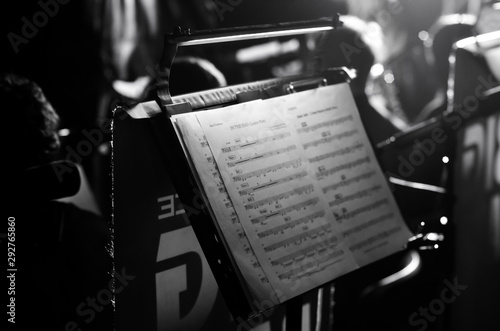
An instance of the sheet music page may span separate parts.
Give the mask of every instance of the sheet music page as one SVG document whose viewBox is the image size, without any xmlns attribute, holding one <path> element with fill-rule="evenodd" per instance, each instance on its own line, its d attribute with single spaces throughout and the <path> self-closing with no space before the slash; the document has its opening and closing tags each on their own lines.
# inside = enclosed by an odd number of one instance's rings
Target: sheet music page
<svg viewBox="0 0 500 331">
<path fill-rule="evenodd" d="M 252 103 L 246 103 L 219 109 L 195 113 L 203 131 L 235 212 L 262 269 L 281 302 L 314 288 L 337 277 L 402 249 L 411 235 L 404 222 L 377 161 L 361 122 L 348 84 L 339 84 Z"/>
<path fill-rule="evenodd" d="M 269 300 L 276 304 L 279 302 L 251 246 L 230 199 L 203 131 L 193 112 L 175 116 L 174 122 L 187 148 L 188 159 L 195 168 L 205 197 L 209 202 L 220 229 L 238 267 L 245 276 L 245 280 L 255 298 L 260 301 Z"/>
</svg>

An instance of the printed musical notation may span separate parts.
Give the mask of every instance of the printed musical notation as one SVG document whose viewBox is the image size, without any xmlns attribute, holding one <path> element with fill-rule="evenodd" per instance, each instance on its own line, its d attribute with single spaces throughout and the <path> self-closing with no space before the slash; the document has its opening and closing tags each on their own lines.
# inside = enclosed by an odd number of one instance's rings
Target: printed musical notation
<svg viewBox="0 0 500 331">
<path fill-rule="evenodd" d="M 234 256 L 245 282 L 258 299 L 268 298 L 270 293 L 282 293 L 284 297 L 291 298 L 359 267 L 377 260 L 403 248 L 411 235 L 405 225 L 369 142 L 347 84 L 340 84 L 284 96 L 195 113 L 177 119 L 180 135 L 200 177 L 205 192 L 216 192 L 205 196 L 214 212 L 215 220 L 228 247 L 228 254 Z M 301 278 L 299 289 L 291 289 L 286 280 Z"/>
<path fill-rule="evenodd" d="M 273 165 L 267 167 L 239 175 L 232 177 L 235 182 L 239 181 L 243 181 L 248 179 L 252 177 L 257 177 L 278 171 L 291 168 L 296 168 L 302 165 L 302 159 L 297 159 Z"/>
<path fill-rule="evenodd" d="M 334 249 L 337 245 L 338 242 L 336 237 L 332 237 L 334 238 L 329 238 L 320 242 L 301 249 L 292 253 L 282 256 L 271 261 L 271 265 L 278 265 L 282 264 L 289 265 L 293 261 L 298 260 L 302 260 L 306 257 L 310 257 L 319 254 L 323 254 L 325 251 Z"/>
<path fill-rule="evenodd" d="M 258 223 L 262 224 L 262 222 L 280 216 L 284 216 L 293 211 L 298 211 L 317 204 L 321 201 L 316 197 L 311 199 L 291 205 L 287 207 L 276 210 L 267 214 L 263 216 L 256 217 L 251 219 L 251 224 L 258 224 Z"/>
<path fill-rule="evenodd" d="M 193 115 L 188 115 L 184 115 L 176 118 L 174 122 L 187 148 L 190 152 L 188 159 L 194 164 L 190 165 L 195 169 L 198 169 L 197 173 L 200 186 L 206 189 L 213 187 L 219 188 L 213 193 L 205 196 L 209 203 L 216 219 L 224 219 L 230 221 L 218 223 L 222 232 L 226 234 L 232 233 L 237 235 L 229 236 L 224 240 L 231 250 L 244 252 L 243 254 L 234 256 L 236 264 L 244 274 L 249 282 L 261 284 L 253 290 L 256 297 L 265 298 L 275 303 L 279 302 L 275 295 L 273 295 L 274 292 L 254 250 L 241 224 L 237 213 L 230 199 L 225 187 L 220 173 L 203 131 L 201 127 Z"/>
<path fill-rule="evenodd" d="M 322 210 L 309 215 L 308 215 L 292 221 L 288 221 L 284 224 L 279 225 L 267 230 L 257 233 L 259 238 L 263 238 L 270 235 L 276 235 L 288 229 L 292 229 L 297 226 L 304 225 L 310 222 L 315 220 L 317 218 L 324 217 L 326 211 Z"/>
<path fill-rule="evenodd" d="M 359 131 L 356 129 L 335 134 L 331 134 L 331 132 L 330 131 L 326 131 L 322 133 L 322 138 L 305 143 L 303 146 L 305 150 L 312 147 L 318 147 L 318 146 L 327 144 L 331 143 L 336 140 L 340 140 L 346 138 L 352 137 L 356 135 Z"/>
<path fill-rule="evenodd" d="M 330 191 L 335 191 L 340 188 L 343 187 L 347 187 L 360 181 L 369 179 L 376 175 L 375 171 L 369 171 L 369 172 L 358 175 L 348 179 L 341 178 L 341 181 L 327 186 L 323 187 L 323 193 L 327 193 Z"/>
<path fill-rule="evenodd" d="M 351 202 L 364 197 L 368 196 L 381 190 L 383 188 L 379 185 L 373 185 L 375 186 L 369 188 L 358 191 L 352 194 L 346 195 L 347 196 L 340 195 L 334 200 L 328 203 L 330 207 L 336 206 L 340 204 L 343 204 L 347 202 Z"/>
<path fill-rule="evenodd" d="M 300 243 L 308 238 L 315 238 L 319 236 L 322 236 L 326 234 L 331 232 L 331 225 L 322 226 L 310 230 L 304 231 L 299 234 L 274 243 L 265 247 L 264 246 L 264 251 L 268 252 L 273 251 L 279 248 L 289 246 L 287 245 L 295 244 L 300 245 Z"/>
<path fill-rule="evenodd" d="M 247 195 L 263 189 L 268 188 L 274 185 L 277 185 L 285 183 L 290 181 L 294 181 L 304 177 L 307 175 L 307 171 L 301 171 L 301 172 L 273 180 L 271 180 L 268 182 L 251 187 L 246 188 L 239 191 L 240 195 Z"/>
<path fill-rule="evenodd" d="M 292 196 L 297 195 L 306 194 L 315 190 L 313 184 L 309 184 L 304 186 L 300 187 L 268 197 L 264 199 L 253 202 L 245 205 L 245 209 L 254 209 L 283 199 L 287 199 Z"/>
<path fill-rule="evenodd" d="M 285 133 L 277 134 L 272 136 L 243 143 L 236 144 L 231 146 L 232 147 L 222 147 L 221 149 L 223 153 L 229 153 L 233 151 L 237 151 L 241 149 L 251 147 L 256 145 L 263 144 L 269 142 L 274 142 L 274 141 L 286 138 L 290 136 L 290 132 L 283 132 Z"/>
<path fill-rule="evenodd" d="M 341 164 L 333 167 L 329 169 L 322 169 L 317 173 L 315 174 L 319 181 L 325 177 L 332 175 L 340 171 L 345 170 L 349 170 L 353 168 L 357 167 L 370 162 L 370 157 L 366 156 L 347 163 Z"/>
<path fill-rule="evenodd" d="M 296 145 L 292 145 L 290 146 L 270 151 L 265 153 L 257 154 L 256 155 L 242 158 L 236 161 L 227 162 L 228 167 L 232 167 L 243 164 L 247 162 L 258 161 L 269 157 L 287 153 L 291 151 L 296 149 Z"/>
<path fill-rule="evenodd" d="M 365 146 L 361 143 L 357 141 L 354 145 L 343 148 L 341 148 L 332 152 L 330 152 L 316 156 L 310 159 L 309 158 L 309 163 L 320 162 L 328 159 L 346 155 L 347 154 L 353 153 L 360 149 L 361 149 Z"/>
<path fill-rule="evenodd" d="M 281 279 L 294 279 L 301 278 L 306 276 L 310 276 L 314 273 L 320 272 L 324 270 L 329 266 L 342 261 L 342 258 L 335 261 L 329 261 L 335 259 L 339 257 L 343 257 L 345 251 L 339 250 L 327 255 L 320 263 L 318 260 L 314 260 L 295 268 L 289 270 L 277 276 Z"/>
<path fill-rule="evenodd" d="M 348 121 L 353 121 L 353 116 L 351 115 L 347 115 L 331 120 L 330 120 L 316 124 L 309 126 L 307 126 L 306 122 L 303 122 L 303 127 L 302 127 L 296 131 L 299 133 L 307 133 L 321 129 L 338 126 L 339 125 L 344 123 Z"/>
</svg>

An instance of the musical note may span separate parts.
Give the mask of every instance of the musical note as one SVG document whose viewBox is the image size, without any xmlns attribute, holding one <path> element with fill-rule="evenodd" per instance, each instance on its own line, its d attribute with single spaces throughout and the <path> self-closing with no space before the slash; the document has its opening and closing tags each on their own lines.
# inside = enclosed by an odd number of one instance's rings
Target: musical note
<svg viewBox="0 0 500 331">
<path fill-rule="evenodd" d="M 315 147 L 319 146 L 323 144 L 331 143 L 332 141 L 339 140 L 357 135 L 358 134 L 358 130 L 357 129 L 353 129 L 353 130 L 346 131 L 341 133 L 322 138 L 318 140 L 315 140 L 304 144 L 303 147 L 306 150 L 311 147 Z"/>
<path fill-rule="evenodd" d="M 238 159 L 240 160 L 235 161 L 227 162 L 227 167 L 232 167 L 246 163 L 267 158 L 278 155 L 283 154 L 289 153 L 297 148 L 295 145 L 292 145 L 287 147 L 274 150 L 260 154 L 256 154 L 256 155 L 243 158 Z"/>
<path fill-rule="evenodd" d="M 224 147 L 221 149 L 223 153 L 228 153 L 234 151 L 235 151 L 248 147 L 261 144 L 286 138 L 292 135 L 288 132 L 283 132 L 285 133 L 282 133 L 267 137 L 248 142 L 243 143 Z"/>
<path fill-rule="evenodd" d="M 371 171 L 357 176 L 355 176 L 349 179 L 346 179 L 345 174 L 341 176 L 342 181 L 340 182 L 329 185 L 322 188 L 323 193 L 327 193 L 332 190 L 336 190 L 339 188 L 349 186 L 352 184 L 357 183 L 362 180 L 366 180 L 374 176 L 375 176 L 375 171 Z"/>
<path fill-rule="evenodd" d="M 288 245 L 300 240 L 309 238 L 312 234 L 316 234 L 320 235 L 322 233 L 324 234 L 329 231 L 331 227 L 330 223 L 326 225 L 320 226 L 291 237 L 274 243 L 270 245 L 264 247 L 265 252 L 269 252 Z"/>
<path fill-rule="evenodd" d="M 342 237 L 345 238 L 353 234 L 366 230 L 366 229 L 376 225 L 390 219 L 394 217 L 394 213 L 391 212 L 377 217 L 350 229 L 346 230 L 341 233 Z"/>
<path fill-rule="evenodd" d="M 287 191 L 267 198 L 250 203 L 245 205 L 245 209 L 254 209 L 264 205 L 273 203 L 274 202 L 279 200 L 288 198 L 295 195 L 299 195 L 304 193 L 307 194 L 314 191 L 314 186 L 311 184 L 304 186 Z"/>
<path fill-rule="evenodd" d="M 283 169 L 300 166 L 301 164 L 301 159 L 299 158 L 300 159 L 296 159 L 267 167 L 253 171 L 239 175 L 235 176 L 232 178 L 234 182 L 241 181 L 245 180 L 252 177 L 257 177 L 268 173 L 277 171 Z"/>
<path fill-rule="evenodd" d="M 376 201 L 372 203 L 358 208 L 353 210 L 353 211 L 342 214 L 344 215 L 339 215 L 340 220 L 341 219 L 349 219 L 354 217 L 362 213 L 364 213 L 378 208 L 383 205 L 387 204 L 390 202 L 386 199 L 382 199 Z"/>
<path fill-rule="evenodd" d="M 339 165 L 329 169 L 316 173 L 316 177 L 319 181 L 320 180 L 327 176 L 331 175 L 343 170 L 348 170 L 370 162 L 370 158 L 369 156 L 358 159 L 354 160 L 354 161 Z"/>
<path fill-rule="evenodd" d="M 327 249 L 336 247 L 338 241 L 336 237 L 332 237 L 322 241 L 318 243 L 307 247 L 273 260 L 271 262 L 272 265 L 278 265 L 290 260 L 295 260 L 299 256 L 306 256 L 311 257 L 315 255 L 319 252 L 321 253 Z"/>
<path fill-rule="evenodd" d="M 385 231 L 380 232 L 375 235 L 368 238 L 355 244 L 350 246 L 349 249 L 353 251 L 360 250 L 367 246 L 368 246 L 376 242 L 380 241 L 380 239 L 387 238 L 391 235 L 402 230 L 402 227 L 398 225 L 398 226 L 393 227 Z"/>
<path fill-rule="evenodd" d="M 275 217 L 279 216 L 283 216 L 289 212 L 291 211 L 298 210 L 302 209 L 302 208 L 317 204 L 321 200 L 317 197 L 310 199 L 303 202 L 298 203 L 275 211 L 268 214 L 251 219 L 251 223 L 253 224 L 257 224 Z"/>
<path fill-rule="evenodd" d="M 270 235 L 274 235 L 287 229 L 293 228 L 298 225 L 305 224 L 314 220 L 325 216 L 325 212 L 326 211 L 322 210 L 321 211 L 313 213 L 313 214 L 305 216 L 293 221 L 287 221 L 287 223 L 272 228 L 258 233 L 257 234 L 259 238 L 264 238 Z"/>
<path fill-rule="evenodd" d="M 273 180 L 270 181 L 266 183 L 247 188 L 248 189 L 240 190 L 239 193 L 242 196 L 253 193 L 257 191 L 271 187 L 276 185 L 285 183 L 291 181 L 293 181 L 304 177 L 308 174 L 307 173 L 306 171 L 301 171 L 301 172 Z"/>
<path fill-rule="evenodd" d="M 348 202 L 368 196 L 374 193 L 375 192 L 379 191 L 383 188 L 379 185 L 375 185 L 367 189 L 361 190 L 349 195 L 342 197 L 337 198 L 334 200 L 329 202 L 329 206 L 331 207 Z"/>
<path fill-rule="evenodd" d="M 342 156 L 348 154 L 356 152 L 358 150 L 363 148 L 365 146 L 361 143 L 356 143 L 352 145 L 344 148 L 341 148 L 335 151 L 319 155 L 313 158 L 310 158 L 309 161 L 310 163 L 319 162 L 330 158 L 334 158 L 338 156 Z"/>
<path fill-rule="evenodd" d="M 302 127 L 296 131 L 300 134 L 303 133 L 307 133 L 313 131 L 324 128 L 342 124 L 348 121 L 352 121 L 353 119 L 352 115 L 346 115 L 348 116 L 339 117 L 339 118 L 328 121 L 323 122 L 313 125 L 309 126 L 305 126 L 303 122 Z"/>
<path fill-rule="evenodd" d="M 329 255 L 320 262 L 314 259 L 298 267 L 292 269 L 288 271 L 282 273 L 278 275 L 279 280 L 285 279 L 300 278 L 305 276 L 309 276 L 314 273 L 319 272 L 323 270 L 327 267 L 331 265 L 339 262 L 343 259 L 344 254 L 344 250 L 338 250 Z M 330 263 L 325 263 L 328 261 L 339 258 L 339 256 L 343 258 Z"/>
</svg>

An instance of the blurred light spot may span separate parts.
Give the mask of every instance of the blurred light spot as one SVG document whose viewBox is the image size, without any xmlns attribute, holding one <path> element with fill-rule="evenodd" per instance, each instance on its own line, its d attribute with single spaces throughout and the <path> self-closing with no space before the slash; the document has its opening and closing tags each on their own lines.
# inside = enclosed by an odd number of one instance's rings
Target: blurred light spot
<svg viewBox="0 0 500 331">
<path fill-rule="evenodd" d="M 425 42 L 429 37 L 429 33 L 426 31 L 420 31 L 418 34 L 419 39 Z"/>
<path fill-rule="evenodd" d="M 392 84 L 394 81 L 394 75 L 391 73 L 386 73 L 384 76 L 384 81 L 388 84 Z"/>
<path fill-rule="evenodd" d="M 442 162 L 446 164 L 449 162 L 449 157 L 445 156 L 442 158 Z"/>
<path fill-rule="evenodd" d="M 443 194 L 446 193 L 446 189 L 442 187 L 440 187 L 433 185 L 428 184 L 409 181 L 398 178 L 393 177 L 389 177 L 389 181 L 394 184 L 412 188 L 420 190 L 425 190 L 429 191 Z"/>
<path fill-rule="evenodd" d="M 98 146 L 98 152 L 102 155 L 108 155 L 110 152 L 110 147 L 109 143 L 104 143 Z"/>
<path fill-rule="evenodd" d="M 66 128 L 62 129 L 61 128 L 58 132 L 58 135 L 61 137 L 66 137 L 70 135 L 70 130 Z"/>
<path fill-rule="evenodd" d="M 425 226 L 425 222 L 422 221 L 420 224 L 421 226 Z"/>
<path fill-rule="evenodd" d="M 371 71 L 370 71 L 372 76 L 377 77 L 383 74 L 384 70 L 384 66 L 382 64 L 378 63 L 376 64 L 375 64 L 371 67 Z"/>
<path fill-rule="evenodd" d="M 428 233 L 424 238 L 425 240 L 434 241 L 442 241 L 444 240 L 444 236 L 441 234 L 436 233 L 432 232 L 430 233 Z"/>
<path fill-rule="evenodd" d="M 434 246 L 434 249 L 438 249 L 439 247 L 438 243 L 437 245 L 436 243 Z"/>
<path fill-rule="evenodd" d="M 238 63 L 250 63 L 265 60 L 270 58 L 275 57 L 289 53 L 299 52 L 300 47 L 300 43 L 298 39 L 293 39 L 286 42 L 281 43 L 277 41 L 274 41 L 238 50 L 236 53 L 236 59 Z"/>
<path fill-rule="evenodd" d="M 447 217 L 443 216 L 440 218 L 440 222 L 442 225 L 446 225 L 448 222 L 448 221 Z"/>
</svg>

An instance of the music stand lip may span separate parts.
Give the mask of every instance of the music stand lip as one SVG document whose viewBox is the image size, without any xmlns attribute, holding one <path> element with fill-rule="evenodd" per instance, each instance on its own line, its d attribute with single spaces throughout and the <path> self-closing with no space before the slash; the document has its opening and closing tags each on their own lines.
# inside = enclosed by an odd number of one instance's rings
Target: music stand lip
<svg viewBox="0 0 500 331">
<path fill-rule="evenodd" d="M 191 46 L 227 42 L 288 36 L 305 34 L 328 31 L 336 28 L 342 24 L 338 14 L 331 18 L 321 18 L 314 20 L 257 25 L 215 29 L 211 30 L 200 30 L 192 32 L 189 28 L 184 30 L 178 26 L 175 31 L 166 35 L 166 42 L 180 46 Z"/>
</svg>

